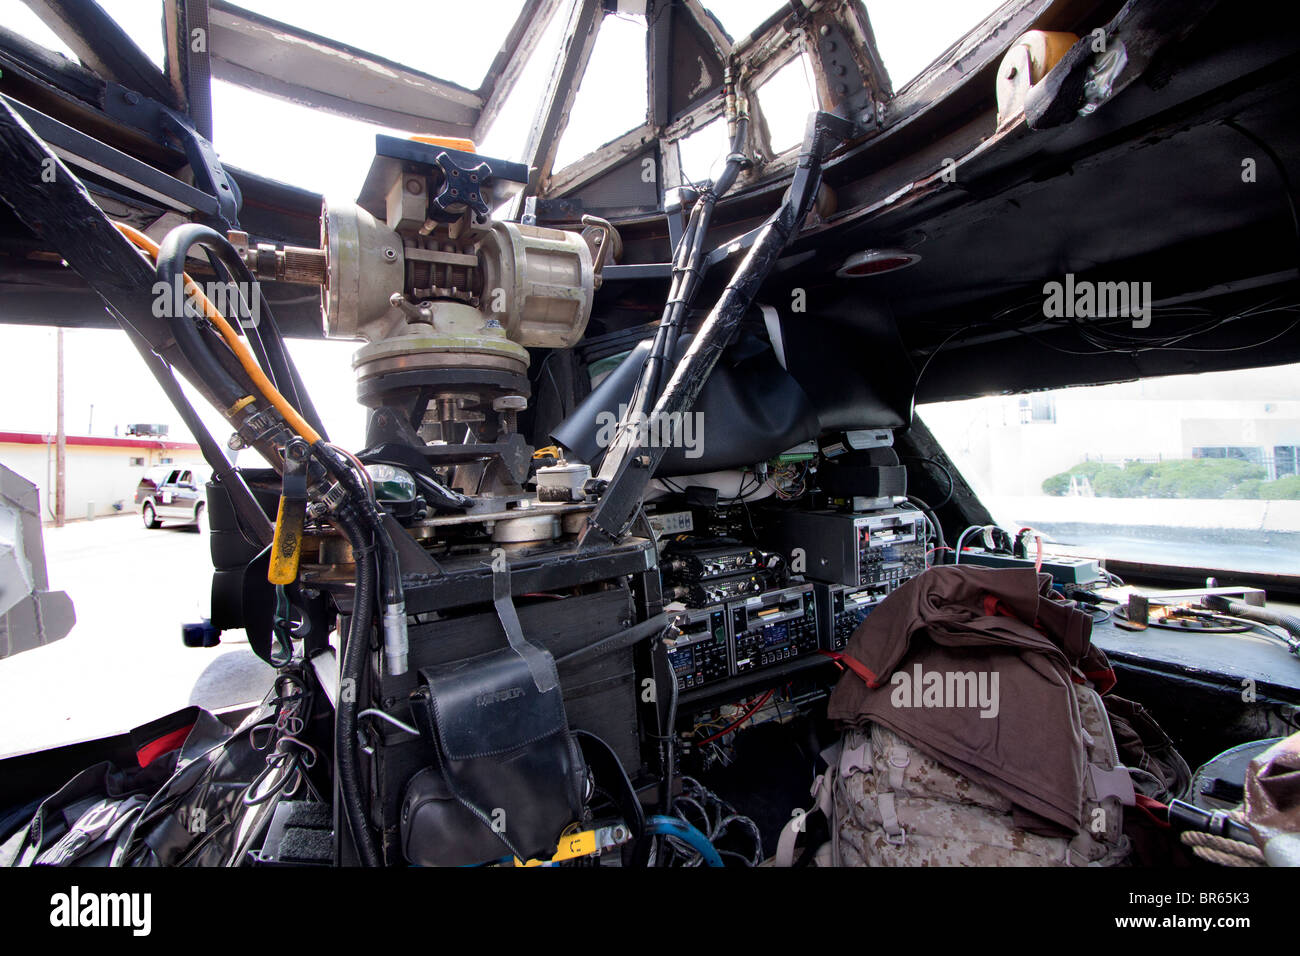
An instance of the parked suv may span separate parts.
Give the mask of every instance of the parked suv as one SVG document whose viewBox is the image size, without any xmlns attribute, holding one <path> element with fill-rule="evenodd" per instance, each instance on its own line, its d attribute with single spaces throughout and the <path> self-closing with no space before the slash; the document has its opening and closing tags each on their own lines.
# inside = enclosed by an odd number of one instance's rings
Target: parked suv
<svg viewBox="0 0 1300 956">
<path fill-rule="evenodd" d="M 135 503 L 146 528 L 153 529 L 159 528 L 164 520 L 198 526 L 202 524 L 205 505 L 203 488 L 196 470 L 183 466 L 177 467 L 165 466 L 148 471 L 138 484 L 135 497 Z"/>
</svg>

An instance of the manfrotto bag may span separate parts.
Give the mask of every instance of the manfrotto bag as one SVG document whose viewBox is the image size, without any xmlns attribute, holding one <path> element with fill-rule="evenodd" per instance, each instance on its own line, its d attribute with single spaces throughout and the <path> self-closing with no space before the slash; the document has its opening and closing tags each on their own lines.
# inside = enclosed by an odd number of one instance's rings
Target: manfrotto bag
<svg viewBox="0 0 1300 956">
<path fill-rule="evenodd" d="M 546 651 L 529 646 L 536 654 L 527 659 L 511 648 L 420 670 L 421 684 L 413 699 L 413 714 L 433 749 L 434 765 L 416 774 L 406 788 L 400 820 L 401 841 L 407 861 L 420 865 L 461 866 L 491 861 L 509 855 L 523 860 L 551 858 L 564 828 L 582 819 L 587 772 L 582 753 L 569 730 L 553 659 Z M 542 669 L 542 691 L 534 677 L 534 666 Z"/>
</svg>

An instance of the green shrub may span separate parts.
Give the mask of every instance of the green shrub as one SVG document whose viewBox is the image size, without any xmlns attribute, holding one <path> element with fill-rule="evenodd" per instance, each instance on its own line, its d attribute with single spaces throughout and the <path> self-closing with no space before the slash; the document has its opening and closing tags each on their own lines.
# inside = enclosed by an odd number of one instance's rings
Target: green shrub
<svg viewBox="0 0 1300 956">
<path fill-rule="evenodd" d="M 1069 489 L 1070 479 L 1068 472 L 1051 476 L 1044 480 L 1041 486 L 1044 494 L 1054 496 L 1064 496 Z"/>
<path fill-rule="evenodd" d="M 1126 468 L 1100 472 L 1092 484 L 1093 492 L 1100 497 L 1115 497 L 1120 498 L 1143 497 L 1145 483 L 1148 476 L 1137 471 Z"/>
<path fill-rule="evenodd" d="M 1243 481 L 1264 479 L 1267 473 L 1263 466 L 1235 459 L 1193 459 L 1164 462 L 1159 464 L 1146 484 L 1148 497 L 1217 499 L 1224 497 L 1235 486 Z"/>
<path fill-rule="evenodd" d="M 1123 470 L 1120 466 L 1108 463 L 1087 461 L 1069 468 L 1067 475 L 1085 476 L 1092 482 L 1100 475 L 1106 473 L 1116 473 Z"/>
<path fill-rule="evenodd" d="M 1300 500 L 1300 476 L 1290 475 L 1265 484 L 1260 497 L 1272 500 Z"/>
<path fill-rule="evenodd" d="M 1248 479 L 1233 487 L 1224 497 L 1228 499 L 1259 499 L 1264 496 L 1260 493 L 1265 486 L 1272 483 L 1263 481 L 1259 479 Z"/>
<path fill-rule="evenodd" d="M 1086 476 L 1097 497 L 1126 498 L 1167 498 L 1196 499 L 1243 498 L 1300 499 L 1300 476 L 1289 476 L 1276 482 L 1265 482 L 1266 470 L 1262 465 L 1235 459 L 1189 459 L 1152 463 L 1131 463 L 1123 467 L 1102 462 L 1083 462 L 1062 473 L 1051 476 L 1042 482 L 1044 494 L 1061 496 L 1068 492 L 1071 476 Z"/>
<path fill-rule="evenodd" d="M 1244 481 L 1233 488 L 1225 497 L 1237 499 L 1294 500 L 1300 499 L 1300 476 L 1291 475 L 1272 481 L 1264 481 L 1255 479 Z"/>
</svg>

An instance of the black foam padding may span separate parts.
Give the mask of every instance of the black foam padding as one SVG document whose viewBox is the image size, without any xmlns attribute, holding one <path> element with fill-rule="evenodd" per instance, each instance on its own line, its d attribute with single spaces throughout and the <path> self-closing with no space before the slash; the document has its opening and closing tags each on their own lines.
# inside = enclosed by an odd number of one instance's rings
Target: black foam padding
<svg viewBox="0 0 1300 956">
<path fill-rule="evenodd" d="M 332 811 L 328 804 L 303 801 L 298 801 L 291 804 L 286 823 L 287 826 L 299 828 L 306 827 L 323 828 L 327 830 L 332 828 Z"/>
<path fill-rule="evenodd" d="M 828 494 L 836 498 L 864 497 L 871 498 L 906 496 L 906 467 L 898 464 L 890 465 L 842 463 L 837 459 L 831 459 L 824 464 L 818 473 L 818 485 Z"/>
<path fill-rule="evenodd" d="M 287 829 L 279 847 L 279 857 L 282 862 L 295 861 L 299 862 L 328 861 L 333 858 L 333 834 L 327 830 L 292 827 Z"/>
</svg>

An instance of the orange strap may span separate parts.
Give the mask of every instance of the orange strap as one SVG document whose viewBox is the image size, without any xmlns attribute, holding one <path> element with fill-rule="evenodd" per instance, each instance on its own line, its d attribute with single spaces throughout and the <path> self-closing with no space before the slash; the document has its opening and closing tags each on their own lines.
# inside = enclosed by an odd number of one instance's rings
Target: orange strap
<svg viewBox="0 0 1300 956">
<path fill-rule="evenodd" d="M 855 658 L 839 652 L 834 651 L 818 650 L 819 653 L 847 667 L 866 682 L 868 686 L 874 689 L 879 687 L 881 682 L 876 674 Z"/>
</svg>

